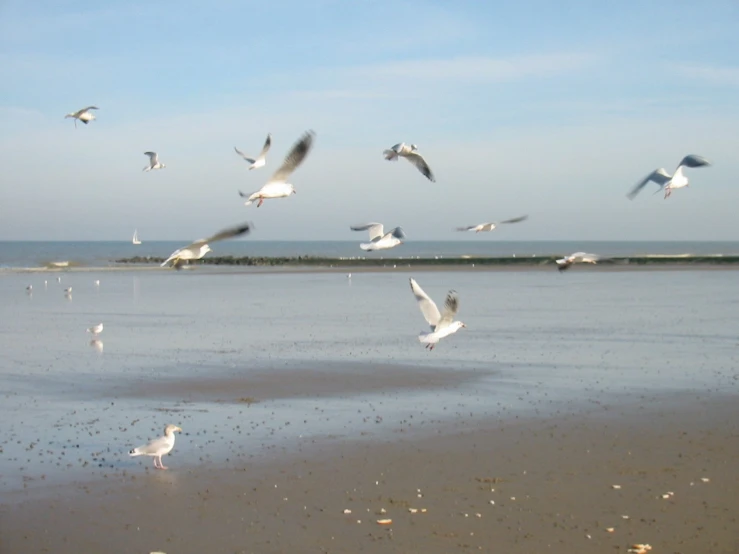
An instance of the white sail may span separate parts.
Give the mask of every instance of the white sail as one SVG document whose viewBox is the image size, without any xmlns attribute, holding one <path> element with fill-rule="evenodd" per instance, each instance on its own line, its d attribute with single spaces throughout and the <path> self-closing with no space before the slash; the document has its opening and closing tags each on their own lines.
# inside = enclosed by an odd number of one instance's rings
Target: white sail
<svg viewBox="0 0 739 554">
<path fill-rule="evenodd" d="M 141 244 L 141 241 L 138 236 L 137 229 L 134 232 L 132 240 L 133 245 L 137 245 Z"/>
</svg>

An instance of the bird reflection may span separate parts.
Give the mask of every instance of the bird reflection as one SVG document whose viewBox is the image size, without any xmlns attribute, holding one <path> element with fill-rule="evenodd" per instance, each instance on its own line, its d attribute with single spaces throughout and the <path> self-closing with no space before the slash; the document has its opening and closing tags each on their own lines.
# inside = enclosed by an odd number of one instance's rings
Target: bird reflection
<svg viewBox="0 0 739 554">
<path fill-rule="evenodd" d="M 97 351 L 97 352 L 102 353 L 104 348 L 104 345 L 102 341 L 98 339 L 92 339 L 89 343 L 90 347 L 91 347 Z"/>
</svg>

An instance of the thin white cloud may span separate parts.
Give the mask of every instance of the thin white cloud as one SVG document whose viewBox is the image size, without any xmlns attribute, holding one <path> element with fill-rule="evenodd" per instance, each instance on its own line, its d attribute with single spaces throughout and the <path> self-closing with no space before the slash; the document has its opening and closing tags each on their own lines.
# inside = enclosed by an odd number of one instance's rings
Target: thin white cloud
<svg viewBox="0 0 739 554">
<path fill-rule="evenodd" d="M 708 84 L 718 85 L 739 86 L 739 66 L 722 66 L 687 63 L 673 65 L 673 67 L 676 72 L 681 75 L 689 78 L 701 81 Z"/>
</svg>

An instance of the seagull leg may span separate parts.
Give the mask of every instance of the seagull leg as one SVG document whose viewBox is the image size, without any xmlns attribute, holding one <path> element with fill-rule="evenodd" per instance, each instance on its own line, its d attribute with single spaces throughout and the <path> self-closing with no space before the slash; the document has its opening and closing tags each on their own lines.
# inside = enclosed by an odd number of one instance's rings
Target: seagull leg
<svg viewBox="0 0 739 554">
<path fill-rule="evenodd" d="M 153 460 L 154 464 L 154 467 L 157 469 L 159 469 L 158 460 L 158 456 L 155 456 Z"/>
<path fill-rule="evenodd" d="M 665 190 L 665 194 L 664 199 L 667 199 L 671 194 L 671 188 L 666 188 Z"/>
<path fill-rule="evenodd" d="M 161 458 L 161 456 L 159 456 L 159 469 L 163 470 L 167 470 L 168 468 L 168 467 L 163 465 Z"/>
<path fill-rule="evenodd" d="M 259 199 L 259 203 L 258 201 L 257 207 L 259 207 L 263 204 L 264 198 L 260 196 Z"/>
</svg>

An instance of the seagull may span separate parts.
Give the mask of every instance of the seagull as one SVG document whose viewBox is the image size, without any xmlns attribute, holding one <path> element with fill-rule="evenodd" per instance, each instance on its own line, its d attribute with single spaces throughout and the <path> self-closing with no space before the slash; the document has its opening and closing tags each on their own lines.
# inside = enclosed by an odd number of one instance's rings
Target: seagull
<svg viewBox="0 0 739 554">
<path fill-rule="evenodd" d="M 524 221 L 529 217 L 525 215 L 523 216 L 498 222 L 484 223 L 478 225 L 462 227 L 459 227 L 455 230 L 460 231 L 473 231 L 477 233 L 481 232 L 485 232 L 492 231 L 502 224 L 509 224 Z"/>
<path fill-rule="evenodd" d="M 560 272 L 565 270 L 575 263 L 589 263 L 596 264 L 601 259 L 599 255 L 582 252 L 577 252 L 563 258 L 556 260 L 557 265 Z"/>
<path fill-rule="evenodd" d="M 57 277 L 57 282 L 60 283 L 61 283 L 61 277 L 59 277 L 61 276 Z"/>
<path fill-rule="evenodd" d="M 185 247 L 179 249 L 172 253 L 160 266 L 165 267 L 171 260 L 173 268 L 180 269 L 183 261 L 198 260 L 205 256 L 211 250 L 209 243 L 239 236 L 250 232 L 252 224 L 248 223 L 244 223 L 237 226 L 225 229 L 208 238 L 197 240 Z"/>
<path fill-rule="evenodd" d="M 142 169 L 146 172 L 153 170 L 166 168 L 166 165 L 160 162 L 158 156 L 159 155 L 155 152 L 148 151 L 143 154 L 148 156 L 150 160 L 149 165 Z"/>
<path fill-rule="evenodd" d="M 419 341 L 426 344 L 427 349 L 432 350 L 438 341 L 443 338 L 456 332 L 461 328 L 466 328 L 466 325 L 460 321 L 452 321 L 458 310 L 459 304 L 457 293 L 451 289 L 447 295 L 444 307 L 444 314 L 440 313 L 436 305 L 430 297 L 424 292 L 414 279 L 410 278 L 410 285 L 424 317 L 431 327 L 432 332 L 419 334 Z"/>
<path fill-rule="evenodd" d="M 417 146 L 413 144 L 408 145 L 404 143 L 400 143 L 393 146 L 389 149 L 383 152 L 386 160 L 391 161 L 397 161 L 399 157 L 404 157 L 410 162 L 426 177 L 431 181 L 435 183 L 435 179 L 428 165 L 422 156 L 417 151 Z"/>
<path fill-rule="evenodd" d="M 671 195 L 672 190 L 689 186 L 688 178 L 683 173 L 683 167 L 694 168 L 711 165 L 710 161 L 698 155 L 687 155 L 680 162 L 672 176 L 662 167 L 652 172 L 636 185 L 626 196 L 632 201 L 645 185 L 651 181 L 655 182 L 660 188 L 656 192 L 665 189 L 665 199 Z"/>
<path fill-rule="evenodd" d="M 96 336 L 102 332 L 103 330 L 103 324 L 102 322 L 100 323 L 87 329 L 87 332 L 91 333 L 92 335 Z"/>
<path fill-rule="evenodd" d="M 370 242 L 360 244 L 361 249 L 367 251 L 379 250 L 392 248 L 398 245 L 402 244 L 402 239 L 407 238 L 401 227 L 397 227 L 385 234 L 383 224 L 374 222 L 361 225 L 349 227 L 353 231 L 369 231 Z"/>
<path fill-rule="evenodd" d="M 129 451 L 129 455 L 133 457 L 144 455 L 154 457 L 154 467 L 157 469 L 168 469 L 162 462 L 161 457 L 167 454 L 173 449 L 175 442 L 175 437 L 174 433 L 177 431 L 181 432 L 183 430 L 175 425 L 169 424 L 165 427 L 164 436 L 153 440 L 146 445 L 137 447 Z"/>
<path fill-rule="evenodd" d="M 32 293 L 33 289 L 33 287 L 32 285 L 28 285 L 26 288 L 26 290 L 28 293 Z"/>
<path fill-rule="evenodd" d="M 65 295 L 71 295 L 72 293 L 72 287 L 69 287 L 65 289 L 64 290 Z"/>
<path fill-rule="evenodd" d="M 75 127 L 78 120 L 87 125 L 91 121 L 96 119 L 95 115 L 89 112 L 89 110 L 96 110 L 100 108 L 93 106 L 89 106 L 76 112 L 73 112 L 66 115 L 65 118 L 73 118 L 74 120 Z"/>
<path fill-rule="evenodd" d="M 287 178 L 293 173 L 306 157 L 312 147 L 313 139 L 316 134 L 312 131 L 308 131 L 296 142 L 284 161 L 281 167 L 272 175 L 267 183 L 260 189 L 254 193 L 248 194 L 239 191 L 239 196 L 247 198 L 245 205 L 248 206 L 258 199 L 257 207 L 260 207 L 265 199 L 288 197 L 296 192 L 294 186 L 286 182 Z"/>
<path fill-rule="evenodd" d="M 95 286 L 98 287 L 100 286 L 100 280 L 95 280 L 94 283 Z"/>
<path fill-rule="evenodd" d="M 266 165 L 266 155 L 269 150 L 271 146 L 271 134 L 268 134 L 266 139 L 262 150 L 257 158 L 255 159 L 247 157 L 245 154 L 235 147 L 234 148 L 237 154 L 251 165 L 247 168 L 250 170 L 260 168 Z"/>
</svg>

